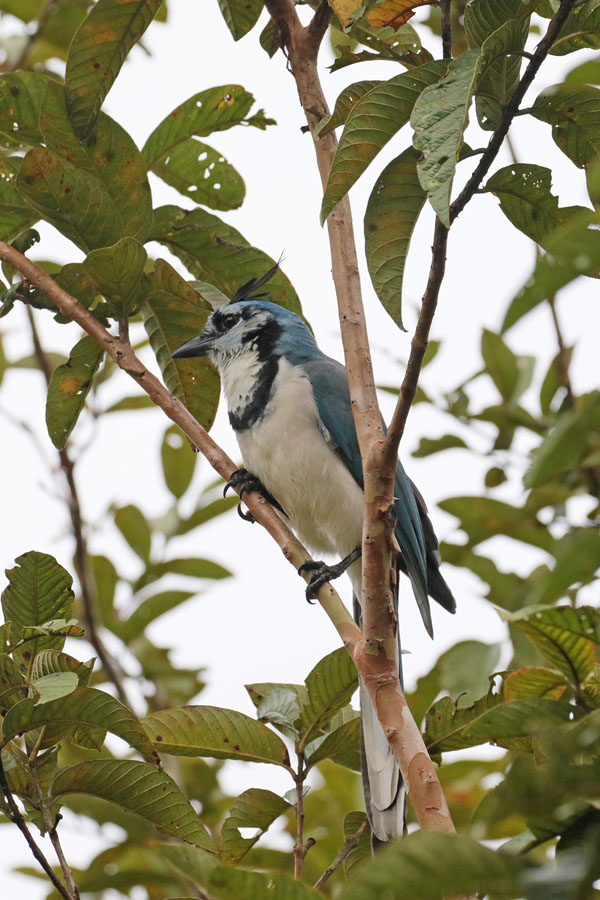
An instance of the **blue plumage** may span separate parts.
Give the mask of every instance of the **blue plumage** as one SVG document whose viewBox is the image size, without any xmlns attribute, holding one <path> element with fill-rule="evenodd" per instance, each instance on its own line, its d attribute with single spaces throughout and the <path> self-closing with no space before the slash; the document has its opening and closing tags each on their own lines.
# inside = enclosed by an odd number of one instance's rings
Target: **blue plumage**
<svg viewBox="0 0 600 900">
<path fill-rule="evenodd" d="M 361 544 L 363 509 L 362 466 L 344 366 L 323 354 L 306 324 L 299 316 L 254 294 L 266 279 L 258 279 L 240 289 L 231 303 L 214 311 L 202 333 L 175 352 L 174 357 L 208 355 L 219 369 L 231 422 L 238 439 L 246 467 L 259 478 L 301 539 L 313 550 L 346 556 Z M 433 634 L 428 595 L 454 613 L 455 601 L 440 573 L 438 544 L 422 498 L 398 461 L 396 470 L 393 512 L 396 518 L 396 538 L 401 552 L 397 560 L 398 567 L 408 574 L 425 626 Z M 374 835 L 384 841 L 403 832 L 403 794 L 400 773 L 370 702 L 361 692 L 367 806 Z M 361 593 L 359 560 L 348 568 L 357 599 Z"/>
</svg>

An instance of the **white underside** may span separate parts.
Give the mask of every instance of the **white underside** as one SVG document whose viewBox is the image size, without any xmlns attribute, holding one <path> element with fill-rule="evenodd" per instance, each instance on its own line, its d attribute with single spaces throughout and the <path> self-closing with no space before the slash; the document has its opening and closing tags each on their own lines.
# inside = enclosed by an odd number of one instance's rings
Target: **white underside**
<svg viewBox="0 0 600 900">
<path fill-rule="evenodd" d="M 245 466 L 257 476 L 286 512 L 289 523 L 300 539 L 312 552 L 330 554 L 343 558 L 362 542 L 363 492 L 334 450 L 328 433 L 321 423 L 309 378 L 282 358 L 270 403 L 261 421 L 237 435 Z M 372 804 L 371 825 L 380 841 L 402 835 L 404 822 L 404 791 L 398 792 L 399 770 L 369 697 L 361 685 L 361 704 L 364 737 Z M 229 409 L 235 411 L 246 401 L 248 384 L 252 384 L 260 366 L 254 354 L 247 354 L 244 364 L 241 357 L 220 370 Z M 361 563 L 359 559 L 348 571 L 355 595 L 361 598 Z"/>
</svg>

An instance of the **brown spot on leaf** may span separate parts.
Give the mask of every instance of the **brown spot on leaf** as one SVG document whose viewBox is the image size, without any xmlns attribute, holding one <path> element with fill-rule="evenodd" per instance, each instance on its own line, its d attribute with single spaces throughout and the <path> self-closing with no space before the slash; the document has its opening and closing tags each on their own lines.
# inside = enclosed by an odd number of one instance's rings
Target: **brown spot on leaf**
<svg viewBox="0 0 600 900">
<path fill-rule="evenodd" d="M 155 739 L 157 743 L 158 742 L 161 742 L 163 739 L 161 735 L 157 735 Z"/>
<path fill-rule="evenodd" d="M 238 752 L 239 752 L 240 748 L 238 744 L 235 744 L 233 747 L 234 750 Z"/>
</svg>

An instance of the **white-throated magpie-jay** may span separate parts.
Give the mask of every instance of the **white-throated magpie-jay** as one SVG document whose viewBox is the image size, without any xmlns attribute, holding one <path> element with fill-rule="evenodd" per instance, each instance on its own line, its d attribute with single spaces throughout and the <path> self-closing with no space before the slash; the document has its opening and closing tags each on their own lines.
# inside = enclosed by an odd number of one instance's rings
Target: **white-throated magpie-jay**
<svg viewBox="0 0 600 900">
<path fill-rule="evenodd" d="M 229 304 L 214 310 L 201 334 L 178 349 L 173 357 L 208 356 L 219 370 L 231 421 L 248 471 L 259 480 L 298 536 L 312 551 L 347 556 L 361 546 L 364 502 L 361 461 L 344 366 L 321 353 L 309 329 L 300 317 L 254 293 L 266 280 L 268 275 L 242 286 Z M 433 635 L 428 595 L 451 612 L 455 612 L 455 601 L 439 570 L 440 559 L 437 541 L 423 500 L 398 461 L 394 488 L 397 541 L 401 551 L 396 565 L 408 575 L 427 631 Z M 363 776 L 367 809 L 374 836 L 382 842 L 402 834 L 404 826 L 404 792 L 399 769 L 366 691 L 360 689 L 363 744 Z M 348 569 L 356 599 L 361 597 L 361 564 L 358 558 Z M 326 571 L 320 583 L 339 572 Z"/>
</svg>

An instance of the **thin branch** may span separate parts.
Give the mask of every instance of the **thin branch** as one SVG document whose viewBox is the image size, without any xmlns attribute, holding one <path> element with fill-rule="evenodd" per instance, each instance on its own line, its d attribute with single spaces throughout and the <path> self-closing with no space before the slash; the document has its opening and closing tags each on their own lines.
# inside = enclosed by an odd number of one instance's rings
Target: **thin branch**
<svg viewBox="0 0 600 900">
<path fill-rule="evenodd" d="M 298 752 L 298 768 L 295 780 L 296 784 L 296 841 L 293 848 L 294 866 L 294 877 L 297 881 L 302 878 L 302 872 L 304 860 L 309 850 L 316 842 L 314 838 L 309 838 L 304 844 L 304 823 L 305 819 L 304 804 L 304 783 L 306 778 L 307 772 L 305 765 L 304 752 Z"/>
<path fill-rule="evenodd" d="M 75 466 L 66 448 L 62 448 L 58 453 L 60 464 L 67 486 L 68 493 L 66 501 L 71 521 L 72 530 L 75 542 L 74 565 L 80 586 L 86 636 L 92 645 L 103 667 L 107 677 L 115 686 L 120 700 L 127 706 L 131 707 L 120 668 L 107 650 L 100 635 L 96 608 L 93 578 L 90 568 L 80 503 L 74 470 Z M 33 310 L 26 306 L 36 360 L 48 386 L 52 373 L 50 363 L 41 343 L 37 329 Z"/>
<path fill-rule="evenodd" d="M 34 32 L 30 35 L 17 60 L 12 67 L 12 71 L 16 71 L 23 68 L 32 49 L 34 44 L 42 35 L 47 25 L 50 18 L 57 10 L 60 0 L 47 0 L 47 2 L 37 17 L 37 26 Z"/>
<path fill-rule="evenodd" d="M 575 398 L 570 378 L 569 367 L 569 355 L 563 337 L 559 319 L 558 319 L 554 294 L 548 298 L 548 303 L 550 308 L 559 351 L 556 358 L 556 369 L 559 382 L 565 389 L 568 404 L 570 408 L 575 408 Z"/>
<path fill-rule="evenodd" d="M 450 5 L 452 0 L 441 0 L 440 4 L 441 10 L 441 22 L 442 44 L 443 58 L 448 59 L 452 58 L 452 35 L 451 14 Z"/>
<path fill-rule="evenodd" d="M 515 91 L 506 106 L 499 125 L 495 130 L 481 159 L 463 189 L 450 207 L 450 218 L 451 224 L 462 211 L 480 185 L 497 155 L 514 117 L 527 91 L 550 50 L 568 15 L 575 4 L 576 0 L 562 0 L 559 9 L 550 22 L 543 38 L 537 46 L 525 71 Z"/>
<path fill-rule="evenodd" d="M 3 765 L 0 758 L 0 782 L 10 813 L 10 819 L 19 829 L 22 833 L 31 850 L 33 855 L 49 878 L 56 889 L 65 900 L 78 900 L 78 896 L 73 895 L 56 875 L 53 869 L 34 839 L 15 801 L 7 781 Z"/>
<path fill-rule="evenodd" d="M 353 849 L 358 846 L 360 839 L 366 828 L 368 819 L 366 818 L 353 835 L 348 837 L 339 852 L 330 865 L 320 877 L 314 885 L 314 889 L 318 890 L 324 885 L 339 866 L 347 857 Z"/>
</svg>

